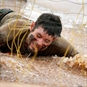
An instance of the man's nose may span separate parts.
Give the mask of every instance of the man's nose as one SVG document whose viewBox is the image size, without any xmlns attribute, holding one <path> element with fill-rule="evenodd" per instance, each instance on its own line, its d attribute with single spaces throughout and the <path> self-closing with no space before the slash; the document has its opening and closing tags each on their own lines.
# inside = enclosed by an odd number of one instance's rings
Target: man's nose
<svg viewBox="0 0 87 87">
<path fill-rule="evenodd" d="M 40 48 L 43 44 L 43 40 L 41 39 L 37 41 L 39 47 L 40 45 Z"/>
</svg>

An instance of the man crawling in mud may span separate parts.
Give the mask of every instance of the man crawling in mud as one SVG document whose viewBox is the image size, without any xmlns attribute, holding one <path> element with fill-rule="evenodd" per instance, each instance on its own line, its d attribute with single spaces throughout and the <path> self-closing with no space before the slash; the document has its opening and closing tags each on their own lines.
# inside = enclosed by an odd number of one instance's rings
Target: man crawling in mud
<svg viewBox="0 0 87 87">
<path fill-rule="evenodd" d="M 20 54 L 27 56 L 29 55 L 30 56 L 35 55 L 33 54 L 37 53 L 37 56 L 49 56 L 56 55 L 62 57 L 60 56 L 65 56 L 69 57 L 72 56 L 72 57 L 78 53 L 70 43 L 66 41 L 63 37 L 61 37 L 62 26 L 61 21 L 59 16 L 49 13 L 44 13 L 39 16 L 36 21 L 36 22 L 31 21 L 23 17 L 17 13 L 9 9 L 1 9 L 0 12 L 0 52 L 6 53 L 8 52 Z"/>
</svg>

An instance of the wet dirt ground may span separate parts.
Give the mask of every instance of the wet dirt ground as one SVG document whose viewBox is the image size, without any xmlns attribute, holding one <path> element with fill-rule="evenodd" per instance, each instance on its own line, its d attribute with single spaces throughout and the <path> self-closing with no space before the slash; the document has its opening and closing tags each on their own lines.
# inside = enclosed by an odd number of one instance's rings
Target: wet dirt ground
<svg viewBox="0 0 87 87">
<path fill-rule="evenodd" d="M 33 60 L 30 58 L 26 59 L 26 58 L 21 59 L 23 58 L 12 57 L 8 56 L 7 58 L 7 54 L 0 54 L 0 66 L 1 70 L 0 75 L 0 80 L 8 82 L 25 83 L 29 84 L 51 87 L 77 87 L 81 86 L 82 87 L 86 87 L 87 85 L 87 74 L 85 74 L 81 71 L 83 70 L 75 66 L 73 67 L 75 68 L 71 68 L 67 66 L 65 66 L 62 64 L 61 66 L 58 64 L 59 60 L 58 56 L 57 58 L 49 58 L 51 57 L 43 58 L 45 57 L 41 58 L 42 57 L 38 58 L 35 58 L 37 59 Z"/>
<path fill-rule="evenodd" d="M 38 84 L 40 87 L 44 86 L 45 87 L 87 87 L 87 68 L 85 71 L 81 68 L 83 67 L 77 67 L 76 65 L 73 67 L 69 67 L 69 65 L 63 64 L 65 63 L 60 64 L 60 57 L 39 57 L 34 60 L 31 58 L 20 58 L 16 56 L 12 56 L 8 54 L 6 54 L 0 53 L 0 81 L 2 84 L 6 84 L 10 82 L 11 83 L 15 83 L 12 87 L 16 85 L 17 87 L 16 83 L 23 83 L 22 87 L 24 84 L 35 85 L 37 87 Z M 83 57 L 87 58 L 87 27 L 80 29 L 80 27 L 78 26 L 72 26 L 75 28 L 67 28 L 63 27 L 63 29 L 62 36 L 66 39 L 81 53 L 82 57 Z M 12 2 L 9 2 L 9 5 L 7 4 L 6 6 L 7 1 L 5 4 L 3 0 L 1 7 L 0 8 L 6 7 L 13 4 Z M 10 7 L 19 12 L 20 7 L 14 9 L 14 7 L 12 6 Z M 20 5 L 18 4 L 20 3 L 15 3 L 15 7 L 17 4 Z M 1 86 L 2 87 L 4 86 L 0 84 Z M 7 85 L 6 87 L 8 87 Z M 26 87 L 25 85 L 24 87 Z M 31 87 L 33 87 L 32 85 Z"/>
</svg>

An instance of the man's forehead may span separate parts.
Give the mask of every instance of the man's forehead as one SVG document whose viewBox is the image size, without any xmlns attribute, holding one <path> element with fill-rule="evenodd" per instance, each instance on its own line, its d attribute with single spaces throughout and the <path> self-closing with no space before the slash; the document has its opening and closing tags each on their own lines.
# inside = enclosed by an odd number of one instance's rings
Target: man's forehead
<svg viewBox="0 0 87 87">
<path fill-rule="evenodd" d="M 49 35 L 48 31 L 42 28 L 38 28 L 37 30 L 40 34 L 44 34 L 48 36 L 52 36 L 53 35 Z"/>
<path fill-rule="evenodd" d="M 48 33 L 48 30 L 43 28 L 42 26 L 37 26 L 39 27 L 35 28 L 35 32 L 40 33 L 40 34 L 45 36 L 49 36 L 53 38 L 57 37 L 55 36 L 57 35 L 54 36 Z"/>
</svg>

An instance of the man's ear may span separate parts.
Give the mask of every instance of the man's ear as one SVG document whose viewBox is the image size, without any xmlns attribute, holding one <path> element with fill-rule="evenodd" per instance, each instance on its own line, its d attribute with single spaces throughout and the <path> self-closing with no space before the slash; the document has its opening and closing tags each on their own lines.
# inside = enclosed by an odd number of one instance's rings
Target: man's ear
<svg viewBox="0 0 87 87">
<path fill-rule="evenodd" d="M 30 30 L 31 32 L 34 27 L 35 25 L 35 22 L 32 22 L 30 26 Z"/>
<path fill-rule="evenodd" d="M 54 41 L 57 37 L 54 37 L 53 40 Z"/>
</svg>

